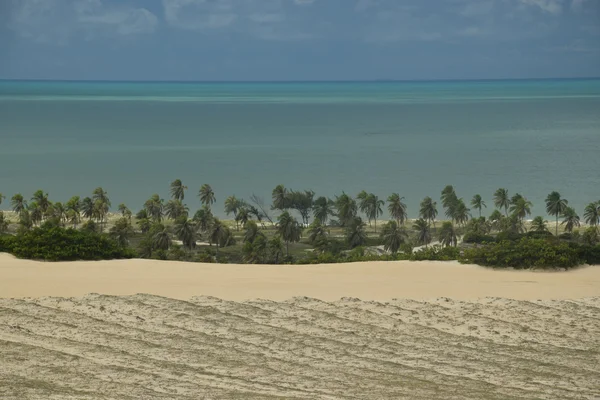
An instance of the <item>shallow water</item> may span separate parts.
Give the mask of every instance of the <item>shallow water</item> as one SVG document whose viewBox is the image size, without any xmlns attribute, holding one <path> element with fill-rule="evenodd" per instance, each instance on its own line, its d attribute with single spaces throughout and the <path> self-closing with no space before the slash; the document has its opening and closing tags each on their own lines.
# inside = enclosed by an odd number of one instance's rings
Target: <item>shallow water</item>
<svg viewBox="0 0 600 400">
<path fill-rule="evenodd" d="M 269 200 L 272 188 L 279 183 L 297 189 L 311 189 L 328 197 L 343 191 L 354 194 L 364 189 L 384 197 L 395 191 L 406 197 L 410 216 L 416 216 L 420 199 L 427 195 L 437 198 L 445 184 L 453 184 L 460 196 L 466 199 L 479 192 L 492 210 L 492 192 L 500 186 L 522 193 L 534 202 L 533 215 L 544 215 L 543 199 L 551 190 L 559 190 L 582 215 L 584 204 L 600 199 L 600 80 L 531 81 L 291 83 L 184 83 L 0 82 L 0 191 L 8 196 L 20 191 L 28 197 L 38 187 L 48 191 L 52 199 L 63 201 L 75 194 L 88 195 L 97 185 L 107 189 L 114 205 L 124 202 L 136 210 L 154 192 L 168 198 L 168 183 L 177 177 L 190 187 L 186 200 L 192 211 L 198 207 L 197 191 L 202 183 L 211 183 L 217 194 L 216 212 L 220 215 L 222 202 L 229 194 L 247 198 L 253 192 Z"/>
</svg>

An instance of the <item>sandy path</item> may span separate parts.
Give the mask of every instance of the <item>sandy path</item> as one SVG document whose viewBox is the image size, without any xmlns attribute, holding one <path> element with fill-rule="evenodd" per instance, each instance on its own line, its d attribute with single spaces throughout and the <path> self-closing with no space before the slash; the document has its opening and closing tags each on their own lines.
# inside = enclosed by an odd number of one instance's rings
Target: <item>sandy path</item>
<svg viewBox="0 0 600 400">
<path fill-rule="evenodd" d="M 355 297 L 368 300 L 389 300 L 393 298 L 405 298 L 420 299 L 442 297 L 458 299 L 472 299 L 490 296 L 517 299 L 561 299 L 600 296 L 600 265 L 564 272 L 498 271 L 450 262 L 376 262 L 307 266 L 266 266 L 188 263 L 145 260 L 122 260 L 116 261 L 47 263 L 16 259 L 6 254 L 0 254 L 0 297 L 81 296 L 90 293 L 121 295 L 146 293 L 185 300 L 197 295 L 208 295 L 236 301 L 254 298 L 285 300 L 295 296 L 306 296 L 328 301 L 337 300 L 343 297 Z"/>
</svg>

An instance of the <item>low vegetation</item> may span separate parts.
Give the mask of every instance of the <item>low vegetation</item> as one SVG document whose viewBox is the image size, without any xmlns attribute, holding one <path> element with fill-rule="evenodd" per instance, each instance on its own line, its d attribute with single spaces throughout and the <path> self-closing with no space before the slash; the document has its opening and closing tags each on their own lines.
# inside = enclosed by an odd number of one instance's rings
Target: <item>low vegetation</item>
<svg viewBox="0 0 600 400">
<path fill-rule="evenodd" d="M 377 260 L 452 260 L 494 267 L 531 268 L 569 268 L 586 263 L 600 263 L 599 247 L 600 201 L 590 203 L 583 211 L 584 228 L 578 214 L 558 192 L 551 192 L 546 199 L 544 212 L 555 220 L 550 223 L 540 216 L 528 220 L 534 206 L 524 195 L 499 188 L 493 195 L 492 202 L 495 208 L 488 217 L 482 215 L 488 204 L 478 193 L 467 203 L 450 185 L 441 190 L 440 201 L 445 220 L 438 219 L 438 202 L 428 195 L 419 205 L 417 219 L 408 221 L 408 208 L 400 194 L 394 192 L 385 200 L 363 190 L 355 197 L 343 192 L 333 198 L 319 197 L 311 190 L 295 191 L 278 184 L 273 191 L 270 205 L 254 194 L 248 201 L 230 195 L 224 201 L 225 212 L 233 221 L 223 221 L 213 215 L 211 208 L 218 198 L 209 184 L 202 185 L 197 194 L 201 207 L 192 215 L 185 201 L 188 188 L 178 179 L 170 185 L 171 199 L 165 201 L 157 194 L 152 195 L 135 215 L 124 203 L 117 207 L 118 214 L 110 214 L 111 202 L 104 188 L 98 188 L 88 197 L 75 196 L 65 203 L 49 201 L 48 193 L 37 190 L 28 202 L 20 193 L 9 199 L 12 209 L 11 218 L 0 210 L 0 250 L 12 253 L 18 257 L 49 260 L 101 259 L 134 257 L 205 262 L 233 262 L 254 264 L 307 263 L 328 263 Z M 392 220 L 380 223 L 385 209 Z M 0 201 L 7 199 L 0 194 Z"/>
</svg>

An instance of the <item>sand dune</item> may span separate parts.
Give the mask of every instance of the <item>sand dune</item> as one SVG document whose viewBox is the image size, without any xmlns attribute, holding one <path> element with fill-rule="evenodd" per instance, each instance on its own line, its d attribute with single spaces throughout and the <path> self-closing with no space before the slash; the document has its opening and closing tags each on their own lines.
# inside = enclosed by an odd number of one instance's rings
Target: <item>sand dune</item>
<svg viewBox="0 0 600 400">
<path fill-rule="evenodd" d="M 310 266 L 264 266 L 196 264 L 139 260 L 96 262 L 46 263 L 18 260 L 0 253 L 0 399 L 120 399 L 476 399 L 600 399 L 600 266 L 559 273 L 496 271 L 453 263 L 405 262 Z"/>
<path fill-rule="evenodd" d="M 444 296 L 456 299 L 474 299 L 489 296 L 519 299 L 558 299 L 600 296 L 600 267 L 596 266 L 563 272 L 499 271 L 451 262 L 376 262 L 324 265 L 296 266 L 267 266 L 187 263 L 146 260 L 121 260 L 115 261 L 46 263 L 16 259 L 6 254 L 0 254 L 0 297 L 81 296 L 92 292 L 115 295 L 147 293 L 185 300 L 197 295 L 208 295 L 230 300 L 244 300 L 254 298 L 286 300 L 294 296 L 307 296 L 329 301 L 344 297 L 355 297 L 368 300 L 387 300 L 394 298 L 424 299 Z"/>
<path fill-rule="evenodd" d="M 297 298 L 281 302 L 266 300 L 232 302 L 210 297 L 195 297 L 185 301 L 149 295 L 119 296 L 90 295 L 80 298 L 0 299 L 0 399 L 435 399 L 591 399 L 600 394 L 600 298 L 554 301 L 522 301 L 493 298 L 470 302 L 441 299 L 421 301 L 403 299 L 386 302 L 372 302 L 350 299 L 328 302 L 307 298 Z"/>
</svg>

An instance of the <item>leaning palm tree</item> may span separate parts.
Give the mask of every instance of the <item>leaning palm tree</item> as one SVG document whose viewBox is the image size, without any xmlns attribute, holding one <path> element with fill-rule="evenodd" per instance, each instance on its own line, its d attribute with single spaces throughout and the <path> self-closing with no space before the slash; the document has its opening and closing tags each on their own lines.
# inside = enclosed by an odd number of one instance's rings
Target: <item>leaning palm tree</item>
<svg viewBox="0 0 600 400">
<path fill-rule="evenodd" d="M 584 219 L 587 224 L 591 226 L 596 226 L 600 224 L 600 201 L 590 203 L 585 207 L 584 212 Z"/>
<path fill-rule="evenodd" d="M 552 191 L 547 197 L 545 201 L 546 203 L 546 212 L 550 215 L 555 216 L 556 220 L 555 235 L 558 235 L 558 227 L 559 223 L 558 220 L 561 215 L 565 212 L 568 207 L 568 200 L 561 198 L 561 194 L 556 191 Z"/>
<path fill-rule="evenodd" d="M 177 238 L 182 241 L 184 249 L 188 250 L 192 250 L 196 245 L 196 238 L 197 230 L 195 222 L 192 220 L 187 218 L 187 216 L 181 216 L 176 222 L 174 228 L 174 232 Z"/>
<path fill-rule="evenodd" d="M 334 215 L 334 204 L 332 200 L 328 198 L 324 197 L 319 197 L 314 201 L 313 208 L 313 215 L 315 220 L 319 220 L 322 224 L 326 225 L 328 220 L 330 216 Z"/>
<path fill-rule="evenodd" d="M 505 215 L 506 216 L 508 216 L 508 211 L 510 204 L 510 199 L 509 194 L 507 189 L 503 188 L 500 188 L 495 191 L 493 199 L 495 207 L 499 209 L 504 209 Z"/>
<path fill-rule="evenodd" d="M 486 204 L 483 200 L 481 196 L 482 195 L 476 194 L 471 201 L 471 206 L 475 209 L 477 209 L 479 213 L 479 217 L 481 217 L 481 212 L 482 208 L 487 208 Z"/>
<path fill-rule="evenodd" d="M 357 201 L 358 200 L 357 204 L 360 211 L 366 214 L 368 214 L 369 202 L 368 203 L 369 194 L 364 190 L 362 190 L 356 197 Z"/>
<path fill-rule="evenodd" d="M 241 206 L 243 207 L 240 207 L 235 218 L 236 224 L 238 224 L 238 231 L 240 224 L 243 228 L 247 224 L 251 217 L 250 213 L 247 207 Z"/>
<path fill-rule="evenodd" d="M 20 214 L 27 208 L 27 203 L 22 194 L 15 194 L 11 199 L 11 203 L 12 209 L 15 213 Z"/>
<path fill-rule="evenodd" d="M 345 193 L 344 192 L 339 196 L 335 196 L 335 206 L 337 211 L 337 215 L 341 226 L 345 226 L 356 217 L 358 209 L 356 201 Z"/>
<path fill-rule="evenodd" d="M 395 221 L 391 221 L 383 226 L 381 237 L 385 250 L 391 252 L 392 254 L 396 254 L 400 248 L 402 244 L 406 242 L 408 236 L 406 230 Z"/>
<path fill-rule="evenodd" d="M 201 204 L 205 205 L 209 207 L 216 202 L 216 197 L 214 192 L 212 188 L 209 184 L 203 184 L 200 189 L 198 195 L 200 199 Z"/>
<path fill-rule="evenodd" d="M 442 224 L 439 233 L 439 240 L 442 246 L 446 247 L 453 246 L 457 247 L 458 239 L 457 234 L 453 224 L 447 221 Z"/>
<path fill-rule="evenodd" d="M 237 225 L 237 215 L 240 208 L 243 204 L 243 203 L 234 196 L 230 196 L 225 200 L 224 205 L 224 210 L 227 215 L 233 214 Z M 239 231 L 239 226 L 238 229 Z"/>
<path fill-rule="evenodd" d="M 245 230 L 244 237 L 243 239 L 244 243 L 253 243 L 256 238 L 259 234 L 261 234 L 260 230 L 257 224 L 253 221 L 248 221 L 245 225 Z"/>
<path fill-rule="evenodd" d="M 286 245 L 286 256 L 290 257 L 289 256 L 289 242 L 298 242 L 301 237 L 302 229 L 300 225 L 296 219 L 289 214 L 289 212 L 285 211 L 278 218 L 277 228 L 277 232 L 284 241 Z"/>
<path fill-rule="evenodd" d="M 407 219 L 407 206 L 403 201 L 405 197 L 400 197 L 399 193 L 394 193 L 387 198 L 388 203 L 388 211 L 391 217 L 395 220 L 397 225 L 403 225 Z"/>
<path fill-rule="evenodd" d="M 187 190 L 187 186 L 184 186 L 181 180 L 177 179 L 170 183 L 170 193 L 173 200 L 176 200 L 183 201 L 185 196 L 185 190 Z"/>
<path fill-rule="evenodd" d="M 437 207 L 437 202 L 434 202 L 431 197 L 426 196 L 421 202 L 420 205 L 419 216 L 423 219 L 428 222 L 430 226 L 432 222 L 435 230 L 435 220 L 438 214 Z"/>
<path fill-rule="evenodd" d="M 580 216 L 576 213 L 575 209 L 571 207 L 567 207 L 562 216 L 564 218 L 560 225 L 565 225 L 565 231 L 571 233 L 574 227 L 580 227 Z"/>
<path fill-rule="evenodd" d="M 539 216 L 536 216 L 532 221 L 530 225 L 530 230 L 534 232 L 548 232 L 547 224 L 543 217 Z"/>
<path fill-rule="evenodd" d="M 416 240 L 417 244 L 421 245 L 425 245 L 426 248 L 430 242 L 431 244 L 431 240 L 430 227 L 428 221 L 423 218 L 419 218 L 421 219 L 416 220 L 413 225 L 413 229 L 417 231 L 417 235 Z"/>
<path fill-rule="evenodd" d="M 451 219 L 455 213 L 455 208 L 458 201 L 459 200 L 454 189 L 452 185 L 448 185 L 441 191 L 441 197 L 442 205 L 445 210 L 445 215 Z"/>
</svg>

